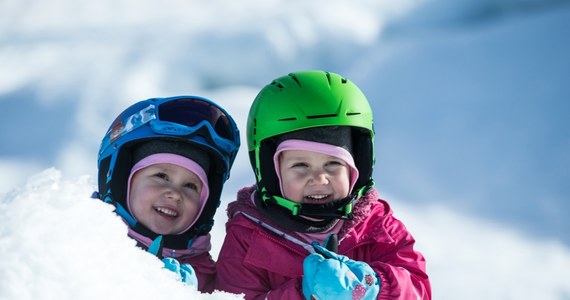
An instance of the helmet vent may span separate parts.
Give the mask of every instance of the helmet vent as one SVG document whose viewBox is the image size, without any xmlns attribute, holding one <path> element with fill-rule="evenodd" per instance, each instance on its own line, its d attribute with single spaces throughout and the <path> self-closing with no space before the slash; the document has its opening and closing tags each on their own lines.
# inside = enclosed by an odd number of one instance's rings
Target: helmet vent
<svg viewBox="0 0 570 300">
<path fill-rule="evenodd" d="M 296 82 L 299 87 L 303 87 L 302 86 L 296 75 L 294 73 L 290 73 L 289 76 Z"/>
<path fill-rule="evenodd" d="M 284 88 L 283 84 L 280 83 L 276 81 L 274 81 L 270 84 L 273 85 L 278 86 L 276 87 L 280 89 L 280 90 Z"/>
<path fill-rule="evenodd" d="M 331 85 L 331 76 L 329 72 L 324 73 L 326 74 L 326 77 L 329 85 Z"/>
<path fill-rule="evenodd" d="M 335 117 L 338 115 L 336 114 L 327 114 L 325 115 L 319 115 L 307 116 L 307 119 L 313 119 L 324 118 Z"/>
<path fill-rule="evenodd" d="M 295 117 L 288 117 L 290 118 L 286 118 L 278 119 L 278 121 L 293 121 L 298 119 Z"/>
<path fill-rule="evenodd" d="M 360 112 L 349 112 L 345 114 L 348 116 L 359 115 L 360 115 Z"/>
</svg>

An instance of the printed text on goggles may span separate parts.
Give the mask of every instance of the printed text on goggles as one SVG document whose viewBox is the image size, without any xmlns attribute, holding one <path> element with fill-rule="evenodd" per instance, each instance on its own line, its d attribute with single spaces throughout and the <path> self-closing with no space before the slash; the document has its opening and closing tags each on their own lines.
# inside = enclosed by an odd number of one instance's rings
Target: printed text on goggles
<svg viewBox="0 0 570 300">
<path fill-rule="evenodd" d="M 152 104 L 133 114 L 124 121 L 124 126 L 118 128 L 114 128 L 109 135 L 111 143 L 121 136 L 142 126 L 148 123 L 153 131 L 159 134 L 182 136 L 186 136 L 199 132 L 202 127 L 207 128 L 210 136 L 219 150 L 223 150 L 226 154 L 233 154 L 237 148 L 236 142 L 239 137 L 239 134 L 226 115 L 226 113 L 211 103 L 197 98 L 181 98 L 181 99 L 169 101 L 158 105 L 158 113 L 154 104 Z"/>
</svg>

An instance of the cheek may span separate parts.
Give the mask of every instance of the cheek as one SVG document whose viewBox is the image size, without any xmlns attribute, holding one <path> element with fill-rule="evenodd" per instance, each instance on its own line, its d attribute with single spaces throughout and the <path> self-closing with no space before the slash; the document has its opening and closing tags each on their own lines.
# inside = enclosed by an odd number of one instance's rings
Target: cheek
<svg viewBox="0 0 570 300">
<path fill-rule="evenodd" d="M 149 199 L 149 193 L 147 193 L 140 189 L 135 186 L 131 189 L 129 198 L 129 207 L 132 213 L 136 215 L 137 214 L 144 210 L 144 207 L 150 202 Z"/>
<path fill-rule="evenodd" d="M 303 187 L 302 183 L 298 180 L 294 180 L 291 178 L 284 178 L 282 185 L 282 192 L 284 197 L 291 200 L 296 201 L 301 201 L 302 199 L 302 193 Z"/>
<path fill-rule="evenodd" d="M 200 203 L 192 201 L 193 202 L 188 202 L 184 207 L 185 214 L 184 212 L 185 217 L 184 226 L 189 226 L 192 222 L 193 224 L 194 220 L 198 218 L 198 214 L 200 209 L 201 208 Z"/>
<path fill-rule="evenodd" d="M 132 182 L 130 190 L 129 199 L 129 208 L 133 214 L 137 215 L 143 213 L 147 209 L 152 206 L 153 199 L 157 198 L 157 194 L 159 193 L 159 188 L 152 184 L 137 180 Z"/>
<path fill-rule="evenodd" d="M 190 201 L 186 203 L 185 208 L 186 212 L 190 215 L 195 215 L 197 214 L 199 210 L 201 205 L 199 201 L 199 200 L 195 201 Z"/>
<path fill-rule="evenodd" d="M 350 186 L 350 178 L 348 173 L 347 171 L 345 175 L 344 172 L 342 175 L 335 177 L 335 186 L 338 187 L 337 191 L 342 194 L 343 194 L 343 197 L 348 195 Z"/>
<path fill-rule="evenodd" d="M 188 213 L 193 212 L 199 210 L 201 205 L 200 196 L 200 192 L 195 190 L 186 190 L 185 194 L 184 195 L 185 200 L 184 201 L 184 208 Z"/>
<path fill-rule="evenodd" d="M 145 194 L 140 191 L 140 185 L 138 185 L 136 181 L 132 182 L 131 183 L 128 198 L 128 200 L 127 198 L 129 208 L 134 211 L 135 210 L 140 206 L 140 202 L 142 201 L 141 196 Z"/>
</svg>

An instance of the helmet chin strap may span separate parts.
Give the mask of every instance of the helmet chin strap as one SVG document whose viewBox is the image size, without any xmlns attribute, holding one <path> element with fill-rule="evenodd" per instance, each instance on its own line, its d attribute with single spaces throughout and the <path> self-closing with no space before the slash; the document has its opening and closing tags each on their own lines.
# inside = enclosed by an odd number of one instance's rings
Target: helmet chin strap
<svg viewBox="0 0 570 300">
<path fill-rule="evenodd" d="M 129 225 L 133 229 L 137 224 L 138 223 L 134 217 L 119 203 L 113 199 L 110 189 L 106 194 L 102 194 L 96 191 L 90 196 L 92 197 L 90 198 L 103 200 L 105 202 L 115 206 L 115 210 L 117 214 L 123 218 Z"/>
<path fill-rule="evenodd" d="M 366 192 L 374 185 L 374 181 L 370 180 L 368 184 L 358 189 L 346 197 L 341 199 L 335 200 L 328 203 L 322 204 L 299 203 L 282 197 L 271 195 L 264 186 L 261 192 L 261 197 L 264 203 L 268 204 L 278 205 L 290 211 L 293 216 L 313 218 L 320 220 L 329 220 L 333 219 L 352 220 L 353 216 L 352 212 L 353 204 Z M 320 222 L 316 220 L 314 221 L 304 219 L 310 222 Z"/>
<path fill-rule="evenodd" d="M 301 216 L 313 218 L 318 219 L 334 219 L 353 220 L 352 207 L 353 203 L 357 198 L 357 194 L 353 194 L 344 198 L 327 203 L 323 204 L 317 204 L 303 203 L 301 210 L 299 214 Z"/>
<path fill-rule="evenodd" d="M 269 203 L 281 206 L 289 210 L 293 216 L 307 217 L 311 218 L 324 220 L 337 219 L 351 220 L 353 218 L 352 211 L 352 205 L 359 197 L 361 193 L 354 193 L 342 199 L 323 204 L 319 204 L 299 203 L 282 197 L 270 195 L 265 188 L 262 191 L 262 198 L 265 203 Z"/>
</svg>

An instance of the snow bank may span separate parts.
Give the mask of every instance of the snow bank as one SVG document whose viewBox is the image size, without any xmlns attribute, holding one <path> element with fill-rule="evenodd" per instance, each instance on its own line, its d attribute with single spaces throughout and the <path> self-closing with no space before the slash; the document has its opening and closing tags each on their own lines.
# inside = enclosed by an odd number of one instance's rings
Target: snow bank
<svg viewBox="0 0 570 300">
<path fill-rule="evenodd" d="M 93 180 L 89 177 L 82 177 L 76 183 L 61 181 L 61 172 L 52 168 L 30 178 L 25 188 L 3 195 L 0 201 L 0 218 L 2 222 L 0 229 L 0 299 L 185 299 L 242 299 L 235 295 L 219 292 L 212 294 L 201 294 L 192 288 L 183 285 L 175 279 L 174 274 L 162 268 L 162 262 L 151 255 L 135 247 L 135 241 L 127 237 L 126 227 L 114 213 L 112 206 L 88 197 L 94 189 Z"/>
</svg>

